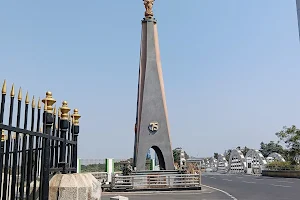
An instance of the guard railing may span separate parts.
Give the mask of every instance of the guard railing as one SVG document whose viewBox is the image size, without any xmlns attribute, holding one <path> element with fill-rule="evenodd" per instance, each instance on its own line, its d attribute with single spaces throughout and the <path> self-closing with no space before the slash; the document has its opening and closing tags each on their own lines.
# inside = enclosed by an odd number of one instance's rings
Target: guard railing
<svg viewBox="0 0 300 200">
<path fill-rule="evenodd" d="M 134 190 L 169 189 L 184 189 L 182 188 L 190 189 L 192 188 L 197 189 L 201 189 L 201 175 L 197 174 L 169 174 L 165 175 L 161 174 L 151 174 L 147 175 L 142 175 L 122 176 L 114 175 L 112 178 L 111 189 L 114 190 Z"/>
</svg>

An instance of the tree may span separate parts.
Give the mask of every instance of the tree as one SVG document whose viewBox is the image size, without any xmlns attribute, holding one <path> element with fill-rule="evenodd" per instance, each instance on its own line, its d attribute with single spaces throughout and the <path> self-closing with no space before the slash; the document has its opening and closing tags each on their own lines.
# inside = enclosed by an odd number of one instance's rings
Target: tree
<svg viewBox="0 0 300 200">
<path fill-rule="evenodd" d="M 300 130 L 294 125 L 290 126 L 292 127 L 288 127 L 284 126 L 282 131 L 276 133 L 276 136 L 282 141 L 286 144 L 287 149 L 288 153 L 287 151 L 288 160 L 290 160 L 292 164 L 296 164 L 295 157 L 300 154 Z"/>
<path fill-rule="evenodd" d="M 214 158 L 217 159 L 218 159 L 218 153 L 214 153 Z"/>
<path fill-rule="evenodd" d="M 230 156 L 231 152 L 231 149 L 227 149 L 229 150 L 225 150 L 224 155 L 227 161 L 229 161 Z"/>
<path fill-rule="evenodd" d="M 242 149 L 240 149 L 243 154 L 244 155 L 248 154 L 247 153 L 250 149 L 246 146 Z"/>
<path fill-rule="evenodd" d="M 271 142 L 267 143 L 261 142 L 260 145 L 260 151 L 264 157 L 266 157 L 272 153 L 278 153 L 282 155 L 284 155 L 284 151 L 283 147 L 279 144 L 279 142 L 269 141 Z"/>
<path fill-rule="evenodd" d="M 174 162 L 179 163 L 180 159 L 180 152 L 178 150 L 174 149 L 173 152 Z"/>
<path fill-rule="evenodd" d="M 180 162 L 180 158 L 181 148 L 175 148 L 174 150 L 173 148 L 173 152 L 174 162 L 180 163 L 178 162 Z M 189 157 L 189 156 L 184 150 L 185 159 L 188 159 Z"/>
<path fill-rule="evenodd" d="M 103 164 L 100 164 L 101 163 L 97 164 L 93 164 L 85 165 L 81 165 L 81 171 L 84 172 L 104 172 L 106 167 L 105 166 L 107 165 Z"/>
</svg>

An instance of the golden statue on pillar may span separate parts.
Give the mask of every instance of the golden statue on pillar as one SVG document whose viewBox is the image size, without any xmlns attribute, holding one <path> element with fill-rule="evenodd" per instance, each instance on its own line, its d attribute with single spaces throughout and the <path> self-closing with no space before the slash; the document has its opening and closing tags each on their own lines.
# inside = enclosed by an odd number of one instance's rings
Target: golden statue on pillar
<svg viewBox="0 0 300 200">
<path fill-rule="evenodd" d="M 152 18 L 153 16 L 153 9 L 152 11 L 153 5 L 155 0 L 142 0 L 144 1 L 144 5 L 146 10 L 145 13 L 145 17 L 148 18 Z"/>
</svg>

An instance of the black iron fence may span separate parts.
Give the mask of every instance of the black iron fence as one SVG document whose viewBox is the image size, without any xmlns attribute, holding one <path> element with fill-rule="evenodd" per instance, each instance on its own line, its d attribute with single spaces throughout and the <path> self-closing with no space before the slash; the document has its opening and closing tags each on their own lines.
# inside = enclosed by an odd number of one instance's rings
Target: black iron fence
<svg viewBox="0 0 300 200">
<path fill-rule="evenodd" d="M 2 132 L 0 147 L 0 200 L 33 199 L 48 200 L 49 192 L 49 181 L 54 174 L 61 173 L 75 173 L 77 169 L 77 140 L 79 132 L 79 120 L 80 116 L 76 108 L 71 116 L 69 113 L 70 109 L 66 101 L 62 102 L 62 106 L 57 110 L 52 106 L 57 102 L 53 98 L 51 92 L 47 92 L 45 97 L 42 101 L 38 100 L 37 106 L 33 96 L 31 103 L 27 92 L 24 103 L 22 100 L 22 93 L 21 89 L 19 90 L 16 103 L 15 100 L 15 93 L 13 85 L 10 93 L 9 108 L 7 112 L 5 108 L 7 94 L 6 93 L 6 82 L 4 81 L 2 93 L 0 116 L 0 133 Z M 8 123 L 4 125 L 4 116 L 8 116 Z M 16 120 L 14 121 L 15 102 L 17 105 L 16 112 Z M 42 112 L 42 102 L 44 105 L 44 109 Z"/>
</svg>

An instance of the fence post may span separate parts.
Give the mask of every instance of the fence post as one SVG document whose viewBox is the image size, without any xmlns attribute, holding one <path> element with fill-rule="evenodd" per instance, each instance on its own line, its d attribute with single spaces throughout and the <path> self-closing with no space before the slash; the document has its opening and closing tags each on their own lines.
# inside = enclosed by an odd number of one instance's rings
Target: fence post
<svg viewBox="0 0 300 200">
<path fill-rule="evenodd" d="M 22 141 L 21 154 L 19 164 L 21 161 L 21 167 L 20 174 L 21 172 L 19 191 L 19 195 L 21 199 L 24 198 L 24 191 L 25 181 L 26 175 L 25 177 L 26 169 L 26 156 L 27 140 L 28 136 L 27 135 L 23 133 L 22 136 Z M 25 107 L 24 126 L 24 130 L 27 130 L 28 115 L 29 99 L 28 92 L 26 93 L 25 102 Z"/>
<path fill-rule="evenodd" d="M 2 97 L 1 102 L 0 119 L 0 123 L 3 123 L 5 103 L 6 93 L 6 81 L 5 79 L 3 84 L 2 91 Z M 1 162 L 0 167 L 0 182 L 2 186 L 2 181 L 3 177 L 2 176 L 3 166 L 2 162 L 3 164 L 4 150 L 4 142 L 0 142 L 0 152 L 1 150 L 0 157 L 0 164 Z M 0 196 L 2 195 L 2 191 L 0 187 Z M 1 133 L 2 135 L 2 129 L 0 129 Z"/>
<path fill-rule="evenodd" d="M 106 171 L 108 175 L 108 182 L 111 182 L 112 180 L 112 175 L 114 172 L 114 160 L 111 158 L 107 158 L 106 161 Z"/>
<path fill-rule="evenodd" d="M 74 142 L 75 140 L 76 144 L 73 144 L 73 150 L 72 163 L 72 167 L 75 168 L 76 168 L 75 173 L 77 172 L 77 151 L 78 143 L 79 127 L 79 118 L 81 117 L 78 113 L 78 109 L 74 109 L 73 114 L 71 115 L 73 123 L 72 124 L 72 133 L 74 137 Z"/>
<path fill-rule="evenodd" d="M 42 176 L 42 191 L 40 199 L 43 200 L 48 200 L 49 194 L 49 183 L 50 163 L 50 139 L 49 137 L 51 133 L 52 125 L 54 121 L 53 114 L 53 110 L 52 106 L 56 101 L 56 100 L 52 98 L 52 93 L 48 91 L 47 93 L 46 91 L 46 97 L 42 101 L 44 104 L 44 113 L 43 122 L 45 126 L 44 127 L 46 128 L 45 133 L 46 134 L 44 138 L 43 146 L 42 147 L 44 152 Z"/>
<path fill-rule="evenodd" d="M 54 158 L 55 156 L 55 162 L 54 166 L 57 168 L 58 167 L 59 159 L 59 143 L 60 145 L 59 141 L 55 141 L 55 153 Z M 58 137 L 59 137 L 60 133 L 60 124 L 61 112 L 60 108 L 58 108 L 57 123 L 56 131 L 55 132 L 55 136 Z"/>
<path fill-rule="evenodd" d="M 199 171 L 199 187 L 201 187 L 201 171 Z"/>
<path fill-rule="evenodd" d="M 66 134 L 68 130 L 69 125 L 68 118 L 69 113 L 70 109 L 68 106 L 67 100 L 62 102 L 62 107 L 60 108 L 61 114 L 60 122 L 61 136 L 60 136 L 63 140 L 64 141 L 60 142 L 60 155 L 59 160 L 58 167 L 62 167 L 63 168 L 62 173 L 65 174 L 66 172 L 66 147 L 67 149 L 66 140 Z"/>
<path fill-rule="evenodd" d="M 79 157 L 77 160 L 77 164 L 76 167 L 77 165 L 77 169 L 76 173 L 81 173 L 81 160 Z"/>
</svg>

